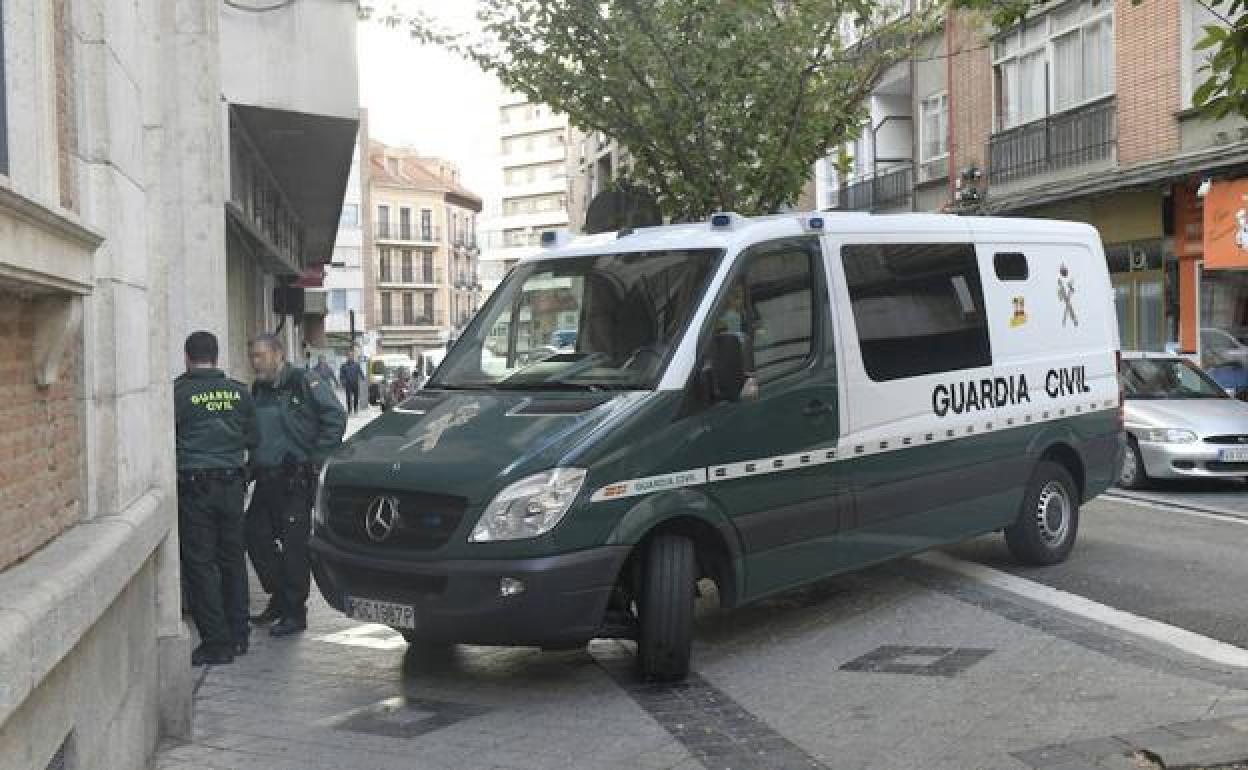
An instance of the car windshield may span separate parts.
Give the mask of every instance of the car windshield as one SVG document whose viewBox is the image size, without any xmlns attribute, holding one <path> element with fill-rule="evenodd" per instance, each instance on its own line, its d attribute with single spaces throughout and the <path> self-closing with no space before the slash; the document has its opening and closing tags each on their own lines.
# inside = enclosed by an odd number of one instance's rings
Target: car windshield
<svg viewBox="0 0 1248 770">
<path fill-rule="evenodd" d="M 696 249 L 586 256 L 522 263 L 506 279 L 449 354 L 429 388 L 566 389 L 653 389 L 667 360 L 689 322 L 722 251 L 711 249 Z"/>
<path fill-rule="evenodd" d="M 1185 359 L 1123 359 L 1121 371 L 1125 397 L 1131 399 L 1180 399 L 1203 398 L 1227 398 L 1225 391 L 1207 375 Z"/>
</svg>

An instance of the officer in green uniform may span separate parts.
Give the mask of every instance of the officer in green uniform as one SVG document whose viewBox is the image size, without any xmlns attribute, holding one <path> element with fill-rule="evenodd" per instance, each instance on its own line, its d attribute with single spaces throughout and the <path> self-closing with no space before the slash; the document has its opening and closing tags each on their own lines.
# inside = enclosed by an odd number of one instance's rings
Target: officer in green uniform
<svg viewBox="0 0 1248 770">
<path fill-rule="evenodd" d="M 227 378 L 217 366 L 218 348 L 216 336 L 204 330 L 189 334 L 184 347 L 187 371 L 176 379 L 174 385 L 181 563 L 192 612 L 202 642 L 192 653 L 192 665 L 232 663 L 235 655 L 246 653 L 248 643 L 248 582 L 244 552 L 244 481 L 245 453 L 256 446 L 256 416 L 251 395 L 244 384 Z"/>
<path fill-rule="evenodd" d="M 251 619 L 258 624 L 276 622 L 269 631 L 274 636 L 293 634 L 306 629 L 306 602 L 311 581 L 308 555 L 311 509 L 320 468 L 342 439 L 348 419 L 331 386 L 316 373 L 287 364 L 280 340 L 273 334 L 259 335 L 251 344 L 250 359 L 257 378 L 253 387 L 259 430 L 259 444 L 250 464 L 256 483 L 246 520 L 247 549 L 263 587 L 272 596 L 265 610 Z"/>
</svg>

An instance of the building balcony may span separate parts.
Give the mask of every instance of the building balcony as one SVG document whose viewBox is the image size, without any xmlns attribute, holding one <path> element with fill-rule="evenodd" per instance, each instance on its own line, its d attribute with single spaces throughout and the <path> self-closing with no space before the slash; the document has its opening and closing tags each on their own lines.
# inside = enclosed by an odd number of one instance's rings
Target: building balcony
<svg viewBox="0 0 1248 770">
<path fill-rule="evenodd" d="M 381 327 L 383 331 L 429 330 L 439 328 L 444 325 L 438 320 L 431 317 L 414 316 L 406 318 L 387 318 L 383 317 Z"/>
<path fill-rule="evenodd" d="M 440 241 L 441 232 L 439 227 L 422 228 L 410 225 L 406 227 L 396 223 L 379 221 L 374 223 L 374 238 L 375 242 L 400 243 L 408 243 L 430 245 L 437 245 Z"/>
<path fill-rule="evenodd" d="M 1084 106 L 1054 115 L 995 134 L 988 143 L 989 178 L 990 184 L 1006 184 L 1032 176 L 1114 159 L 1117 138 L 1117 100 L 1112 96 Z"/>
<path fill-rule="evenodd" d="M 393 270 L 380 272 L 378 276 L 378 288 L 395 288 L 416 287 L 433 288 L 443 284 L 443 270 L 435 268 L 431 271 L 405 271 Z"/>
<path fill-rule="evenodd" d="M 835 204 L 830 208 L 834 210 L 849 211 L 876 211 L 909 207 L 913 193 L 913 168 L 909 164 L 879 173 L 869 178 L 859 180 L 840 187 L 837 193 Z"/>
</svg>

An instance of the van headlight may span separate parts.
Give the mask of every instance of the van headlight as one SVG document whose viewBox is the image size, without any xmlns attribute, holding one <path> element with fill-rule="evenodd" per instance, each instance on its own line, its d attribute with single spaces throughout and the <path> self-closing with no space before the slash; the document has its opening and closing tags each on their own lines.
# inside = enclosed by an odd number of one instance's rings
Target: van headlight
<svg viewBox="0 0 1248 770">
<path fill-rule="evenodd" d="M 1198 436 L 1193 431 L 1178 429 L 1154 428 L 1141 431 L 1146 441 L 1161 443 L 1191 443 L 1198 440 Z"/>
<path fill-rule="evenodd" d="M 312 510 L 312 519 L 314 524 L 322 527 L 327 526 L 327 497 L 325 487 L 325 481 L 329 463 L 327 462 L 323 464 L 318 477 Z"/>
<path fill-rule="evenodd" d="M 533 538 L 548 532 L 560 522 L 577 496 L 585 480 L 586 470 L 577 468 L 558 468 L 533 475 L 510 485 L 497 495 L 481 515 L 468 542 L 485 542 Z"/>
</svg>

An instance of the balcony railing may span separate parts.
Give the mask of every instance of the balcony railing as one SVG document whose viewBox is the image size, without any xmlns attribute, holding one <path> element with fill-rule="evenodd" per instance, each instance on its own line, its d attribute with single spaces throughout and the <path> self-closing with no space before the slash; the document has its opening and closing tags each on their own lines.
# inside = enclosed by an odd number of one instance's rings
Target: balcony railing
<svg viewBox="0 0 1248 770">
<path fill-rule="evenodd" d="M 1034 175 L 1092 163 L 1113 158 L 1117 136 L 1117 115 L 1116 98 L 1110 97 L 1083 107 L 1051 116 L 993 135 L 989 142 L 989 181 L 993 184 L 1007 183 Z"/>
<path fill-rule="evenodd" d="M 426 228 L 415 226 L 404 226 L 392 222 L 378 221 L 374 223 L 374 240 L 388 241 L 435 243 L 439 241 L 440 230 L 437 226 Z"/>
<path fill-rule="evenodd" d="M 434 285 L 443 284 L 443 271 L 437 268 L 428 271 L 420 270 L 404 270 L 392 268 L 388 269 L 383 265 L 378 274 L 378 282 L 384 284 Z"/>
<path fill-rule="evenodd" d="M 908 204 L 913 193 L 913 169 L 908 165 L 880 173 L 868 179 L 841 186 L 833 209 L 853 211 L 870 211 L 902 207 Z"/>
</svg>

